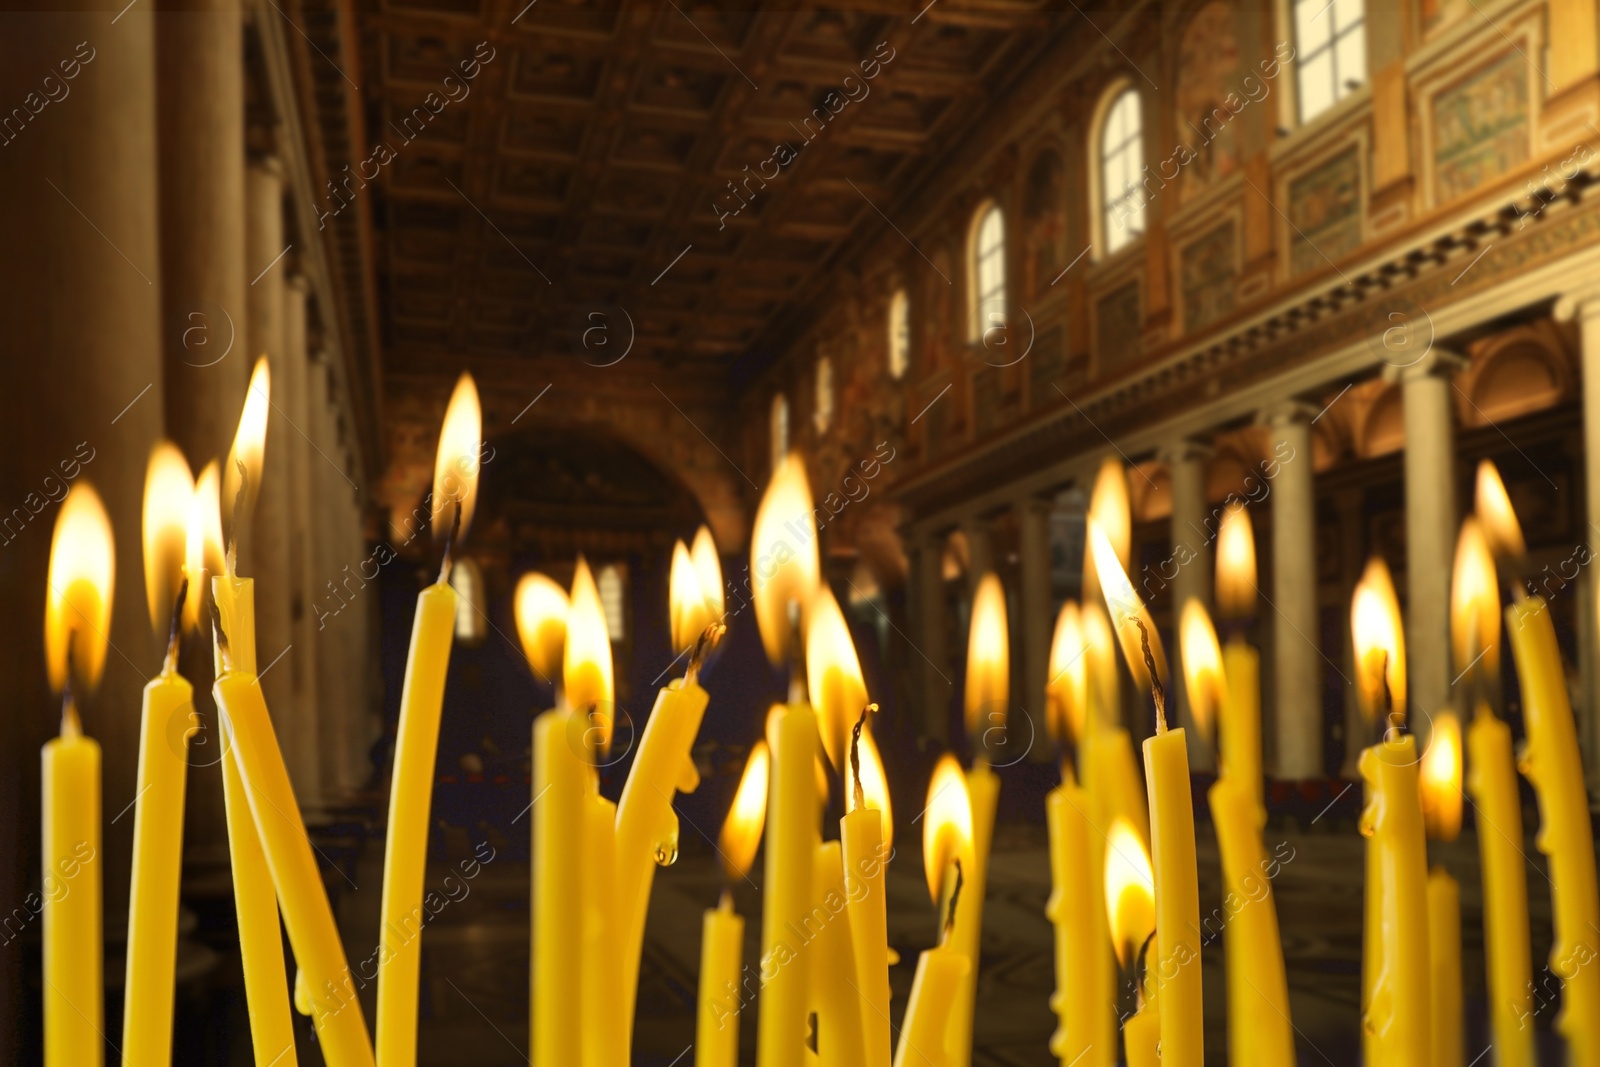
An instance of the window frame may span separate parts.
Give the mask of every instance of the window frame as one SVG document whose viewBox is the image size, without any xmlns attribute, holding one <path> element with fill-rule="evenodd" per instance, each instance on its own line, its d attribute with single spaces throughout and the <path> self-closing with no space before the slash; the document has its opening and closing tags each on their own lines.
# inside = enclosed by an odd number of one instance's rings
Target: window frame
<svg viewBox="0 0 1600 1067">
<path fill-rule="evenodd" d="M 1142 184 L 1136 181 L 1113 199 L 1107 186 L 1108 164 L 1113 158 L 1106 145 L 1112 119 L 1121 103 L 1130 96 L 1134 104 L 1133 115 L 1137 122 L 1137 131 L 1119 141 L 1114 154 L 1119 157 L 1130 152 L 1136 153 L 1130 173 L 1138 175 L 1145 169 L 1145 145 L 1144 96 L 1130 78 L 1124 77 L 1111 82 L 1102 94 L 1090 132 L 1089 148 L 1094 258 L 1098 262 L 1113 258 L 1138 245 L 1146 233 L 1148 202 L 1141 202 L 1138 207 L 1139 228 L 1123 227 L 1129 236 L 1115 247 L 1111 247 L 1112 211 L 1125 200 L 1142 195 Z"/>
<path fill-rule="evenodd" d="M 887 330 L 888 334 L 887 369 L 891 380 L 899 381 L 904 379 L 911 363 L 911 331 L 909 294 L 905 286 L 899 286 L 891 295 L 887 308 Z"/>
<path fill-rule="evenodd" d="M 1282 0 L 1290 38 L 1295 44 L 1292 120 L 1296 128 L 1306 128 L 1337 109 L 1344 101 L 1370 86 L 1370 68 L 1367 62 L 1366 0 L 1354 0 L 1360 7 L 1359 17 L 1349 26 L 1342 27 L 1337 23 L 1339 0 Z M 1329 63 L 1333 96 L 1315 112 L 1308 114 L 1306 110 L 1306 79 L 1313 64 L 1325 55 Z M 1347 88 L 1340 71 L 1340 42 L 1357 35 L 1362 72 L 1357 87 Z M 1301 35 L 1299 11 L 1314 4 L 1319 8 L 1310 21 L 1327 18 L 1329 29 L 1327 37 L 1314 48 L 1308 49 Z"/>
<path fill-rule="evenodd" d="M 987 329 L 995 325 L 1004 328 L 1007 303 L 1008 274 L 1006 261 L 1008 252 L 1005 212 L 997 200 L 990 198 L 982 202 L 973 214 L 967 242 L 968 320 L 968 341 L 975 344 L 981 342 Z M 984 307 L 995 301 L 999 301 L 1001 320 L 998 324 L 983 322 Z M 996 220 L 995 242 L 987 247 L 983 244 L 990 220 Z M 983 288 L 985 268 L 992 265 L 995 272 L 994 285 Z"/>
</svg>

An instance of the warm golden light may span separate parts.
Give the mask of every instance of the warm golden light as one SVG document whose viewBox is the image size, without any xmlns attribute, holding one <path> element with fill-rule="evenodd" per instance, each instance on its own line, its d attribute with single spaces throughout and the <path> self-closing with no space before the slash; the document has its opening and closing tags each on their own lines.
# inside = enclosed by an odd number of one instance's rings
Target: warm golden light
<svg viewBox="0 0 1600 1067">
<path fill-rule="evenodd" d="M 669 595 L 670 635 L 674 653 L 681 654 L 694 645 L 714 618 L 711 607 L 703 593 L 699 577 L 688 549 L 681 539 L 675 542 L 669 577 Z"/>
<path fill-rule="evenodd" d="M 878 810 L 881 814 L 883 841 L 886 849 L 892 850 L 893 840 L 893 813 L 882 759 L 868 723 L 862 730 L 860 737 L 859 754 L 861 783 L 866 808 Z M 858 810 L 855 795 L 853 771 L 846 771 L 850 775 L 845 791 L 847 812 Z"/>
<path fill-rule="evenodd" d="M 603 755 L 609 753 L 614 723 L 614 689 L 612 652 L 603 609 L 595 583 L 586 560 L 580 554 L 576 566 L 568 610 L 563 660 L 563 678 L 567 708 L 591 715 L 591 727 L 598 731 L 598 748 Z"/>
<path fill-rule="evenodd" d="M 1117 817 L 1107 838 L 1104 879 L 1106 905 L 1115 948 L 1121 965 L 1128 967 L 1132 953 L 1140 948 L 1155 928 L 1154 878 L 1150 859 L 1143 843 L 1131 824 L 1125 818 Z"/>
<path fill-rule="evenodd" d="M 183 581 L 189 512 L 194 494 L 194 486 L 188 463 L 175 445 L 163 440 L 155 445 L 148 460 L 142 512 L 143 553 L 147 603 L 153 631 L 164 648 L 173 622 L 172 614 L 178 590 Z"/>
<path fill-rule="evenodd" d="M 1209 740 L 1214 740 L 1216 723 L 1223 717 L 1227 690 L 1218 637 L 1209 615 L 1199 598 L 1191 597 L 1184 603 L 1181 613 L 1180 631 L 1181 663 L 1191 709 L 1200 732 Z M 1225 721 L 1222 728 L 1228 729 Z"/>
<path fill-rule="evenodd" d="M 1102 529 L 1124 570 L 1129 566 L 1131 551 L 1131 515 L 1127 471 L 1119 458 L 1107 456 L 1102 462 L 1097 473 L 1087 512 L 1087 523 Z M 1100 578 L 1092 559 L 1085 558 L 1082 594 L 1085 602 L 1098 600 Z"/>
<path fill-rule="evenodd" d="M 713 620 L 721 619 L 726 611 L 720 555 L 709 527 L 703 524 L 697 530 L 690 549 L 690 557 L 699 581 L 700 592 L 710 607 Z"/>
<path fill-rule="evenodd" d="M 1494 559 L 1489 542 L 1479 521 L 1470 515 L 1464 521 L 1458 538 L 1452 583 L 1450 624 L 1452 648 L 1456 672 L 1461 676 L 1474 669 L 1480 678 L 1498 679 L 1501 606 Z"/>
<path fill-rule="evenodd" d="M 1148 639 L 1158 679 L 1164 689 L 1169 683 L 1169 672 L 1161 640 L 1148 610 L 1139 599 L 1116 555 L 1115 549 L 1099 526 L 1092 522 L 1088 526 L 1089 549 L 1113 630 L 1134 678 L 1142 688 L 1149 688 L 1151 681 L 1143 650 L 1144 641 Z"/>
<path fill-rule="evenodd" d="M 74 684 L 93 689 L 102 674 L 106 655 L 115 578 L 115 559 L 111 524 L 100 498 L 86 479 L 81 479 L 63 498 L 53 533 L 49 563 L 45 629 L 45 646 L 49 681 L 54 691 L 60 694 L 68 680 L 69 658 Z"/>
<path fill-rule="evenodd" d="M 1256 553 L 1252 521 L 1243 503 L 1235 503 L 1227 508 L 1223 515 L 1217 537 L 1215 582 L 1218 614 L 1226 618 L 1245 618 L 1254 614 L 1258 594 Z"/>
<path fill-rule="evenodd" d="M 1406 677 L 1404 640 L 1397 598 L 1387 566 L 1380 557 L 1373 557 L 1358 583 L 1352 600 L 1351 621 L 1359 703 L 1366 718 L 1372 722 L 1388 705 L 1390 712 L 1405 715 Z"/>
<path fill-rule="evenodd" d="M 766 741 L 758 740 L 751 749 L 736 792 L 731 809 L 719 836 L 718 848 L 724 872 L 729 882 L 745 876 L 751 868 L 761 840 L 767 808 L 770 771 L 770 753 Z"/>
<path fill-rule="evenodd" d="M 1087 714 L 1089 654 L 1081 615 L 1077 601 L 1067 600 L 1063 605 L 1057 619 L 1049 658 L 1046 693 L 1046 725 L 1049 736 L 1058 747 L 1068 742 L 1078 742 L 1083 738 Z"/>
<path fill-rule="evenodd" d="M 812 601 L 806 632 L 806 660 L 808 688 L 824 750 L 833 767 L 842 774 L 847 770 L 849 736 L 868 700 L 859 660 L 842 613 L 831 590 L 825 585 L 818 589 Z"/>
<path fill-rule="evenodd" d="M 458 380 L 451 396 L 439 436 L 431 498 L 431 524 L 434 540 L 441 543 L 449 536 L 455 521 L 453 512 L 457 505 L 460 510 L 460 537 L 464 537 L 473 517 L 481 464 L 482 442 L 482 416 L 478 393 L 471 373 L 463 373 Z"/>
<path fill-rule="evenodd" d="M 1096 725 L 1103 719 L 1109 718 L 1109 709 L 1116 706 L 1115 697 L 1119 681 L 1116 665 L 1115 639 L 1103 604 L 1086 599 L 1079 607 L 1079 616 L 1086 648 L 1086 688 L 1092 695 L 1092 706 L 1100 710 Z"/>
<path fill-rule="evenodd" d="M 772 663 L 782 663 L 790 650 L 796 633 L 803 632 L 804 616 L 821 574 L 811 495 L 804 466 L 798 453 L 790 452 L 779 465 L 757 511 L 753 528 L 751 558 L 752 586 L 760 637 Z M 791 611 L 803 627 L 797 632 L 791 622 Z"/>
<path fill-rule="evenodd" d="M 266 356 L 261 356 L 255 364 L 234 439 L 222 471 L 222 487 L 221 504 L 224 528 L 229 539 L 237 541 L 241 532 L 233 526 L 234 520 L 247 524 L 259 493 L 271 400 L 270 373 Z M 245 494 L 239 496 L 242 485 Z M 240 465 L 245 471 L 241 477 Z"/>
<path fill-rule="evenodd" d="M 960 859 L 965 871 L 971 873 L 972 815 L 965 774 L 953 756 L 946 754 L 936 764 L 929 785 L 928 797 L 923 820 L 923 850 L 926 876 L 931 897 L 937 903 L 950 886 L 947 882 L 955 860 Z"/>
<path fill-rule="evenodd" d="M 514 596 L 514 615 L 519 636 L 526 658 L 540 680 L 549 681 L 562 669 L 570 600 L 566 591 L 546 574 L 529 571 L 520 577 Z"/>
<path fill-rule="evenodd" d="M 1526 547 L 1523 533 L 1498 470 L 1491 460 L 1482 460 L 1477 469 L 1475 496 L 1475 512 L 1484 529 L 1484 533 L 1494 554 L 1500 557 L 1518 559 L 1525 555 Z"/>
<path fill-rule="evenodd" d="M 209 577 L 222 574 L 224 569 L 223 542 L 220 507 L 220 468 L 215 460 L 207 464 L 196 481 L 188 509 L 185 540 L 185 573 L 190 584 L 184 607 L 184 628 L 188 631 L 196 630 L 203 616 L 202 607 L 210 592 Z"/>
<path fill-rule="evenodd" d="M 1005 594 L 998 577 L 992 573 L 982 576 L 974 595 L 971 610 L 964 700 L 966 729 L 969 737 L 981 751 L 988 730 L 1005 727 L 1009 701 L 1009 641 Z"/>
<path fill-rule="evenodd" d="M 1463 807 L 1462 778 L 1462 745 L 1460 724 L 1454 714 L 1446 712 L 1439 715 L 1432 722 L 1428 744 L 1419 769 L 1422 813 L 1427 836 L 1434 840 L 1454 841 L 1460 831 Z"/>
</svg>

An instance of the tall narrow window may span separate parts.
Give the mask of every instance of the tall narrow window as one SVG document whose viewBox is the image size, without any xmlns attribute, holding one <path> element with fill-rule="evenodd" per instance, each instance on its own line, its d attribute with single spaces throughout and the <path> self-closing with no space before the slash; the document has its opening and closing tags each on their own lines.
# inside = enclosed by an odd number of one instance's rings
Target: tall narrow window
<svg viewBox="0 0 1600 1067">
<path fill-rule="evenodd" d="M 834 412 L 834 377 L 831 359 L 827 356 L 820 356 L 817 361 L 815 375 L 815 396 L 813 420 L 818 435 L 825 433 L 831 424 Z"/>
<path fill-rule="evenodd" d="M 625 636 L 625 597 L 626 593 L 625 574 L 623 567 L 617 564 L 608 564 L 600 568 L 596 576 L 596 585 L 606 623 L 609 639 L 613 642 L 621 642 Z"/>
<path fill-rule="evenodd" d="M 1361 86 L 1366 80 L 1366 67 L 1363 0 L 1292 0 L 1298 56 L 1296 60 L 1299 119 L 1304 124 Z"/>
<path fill-rule="evenodd" d="M 789 447 L 789 408 L 786 396 L 781 392 L 773 397 L 769 424 L 771 464 L 774 472 L 786 455 Z"/>
<path fill-rule="evenodd" d="M 486 635 L 487 619 L 485 615 L 484 577 L 478 563 L 470 557 L 463 556 L 452 564 L 448 580 L 458 597 L 454 627 L 456 640 L 464 646 L 474 647 L 481 643 Z"/>
<path fill-rule="evenodd" d="M 970 253 L 970 289 L 972 301 L 968 340 L 981 341 L 988 329 L 1005 326 L 1006 305 L 1004 216 L 998 205 L 991 203 L 980 208 L 975 220 Z"/>
<path fill-rule="evenodd" d="M 909 302 L 906 289 L 897 289 L 890 300 L 888 312 L 888 369 L 892 380 L 902 379 L 909 365 L 910 345 L 910 331 Z"/>
<path fill-rule="evenodd" d="M 1145 199 L 1141 179 L 1143 169 L 1140 97 L 1136 90 L 1126 87 L 1112 100 L 1103 120 L 1099 145 L 1101 210 L 1101 236 L 1104 243 L 1104 254 L 1115 253 L 1143 233 L 1145 228 Z"/>
</svg>

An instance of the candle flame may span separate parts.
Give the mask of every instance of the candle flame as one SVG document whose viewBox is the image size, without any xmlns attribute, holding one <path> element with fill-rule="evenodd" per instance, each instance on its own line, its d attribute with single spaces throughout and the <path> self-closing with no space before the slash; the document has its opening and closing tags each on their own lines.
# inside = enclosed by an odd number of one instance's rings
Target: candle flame
<svg viewBox="0 0 1600 1067">
<path fill-rule="evenodd" d="M 1090 653 L 1081 612 L 1076 601 L 1067 600 L 1063 605 L 1056 621 L 1048 667 L 1046 726 L 1051 739 L 1057 746 L 1082 739 L 1087 715 L 1087 690 Z"/>
<path fill-rule="evenodd" d="M 222 512 L 227 539 L 238 542 L 240 531 L 233 526 L 235 521 L 247 524 L 259 493 L 271 395 L 271 378 L 267 357 L 263 355 L 257 360 L 250 379 L 244 404 L 234 439 L 222 471 Z M 239 497 L 242 486 L 245 495 Z"/>
<path fill-rule="evenodd" d="M 1257 563 L 1252 521 L 1243 503 L 1235 503 L 1224 511 L 1217 537 L 1216 597 L 1219 615 L 1230 618 L 1246 618 L 1253 614 L 1257 598 Z"/>
<path fill-rule="evenodd" d="M 1181 663 L 1191 709 L 1200 732 L 1208 740 L 1214 740 L 1216 724 L 1224 715 L 1227 689 L 1218 637 L 1208 612 L 1198 598 L 1189 597 L 1183 605 L 1180 624 Z"/>
<path fill-rule="evenodd" d="M 431 497 L 431 526 L 435 541 L 441 541 L 449 536 L 455 521 L 453 510 L 458 504 L 460 511 L 459 539 L 465 536 L 473 516 L 481 466 L 482 440 L 482 416 L 478 393 L 471 373 L 463 373 L 454 387 L 439 436 Z"/>
<path fill-rule="evenodd" d="M 752 747 L 738 785 L 731 809 L 721 831 L 718 846 L 727 880 L 731 882 L 746 875 L 752 864 L 761 840 L 767 808 L 770 773 L 770 751 L 766 741 L 758 740 Z"/>
<path fill-rule="evenodd" d="M 757 511 L 752 534 L 751 566 L 757 621 L 765 649 L 772 663 L 780 664 L 791 650 L 794 632 L 790 619 L 790 610 L 797 610 L 802 627 L 810 599 L 819 581 L 820 566 L 811 494 L 800 455 L 792 451 L 781 461 Z"/>
<path fill-rule="evenodd" d="M 539 572 L 528 572 L 520 577 L 514 596 L 514 614 L 519 637 L 526 657 L 535 673 L 543 680 L 549 681 L 562 669 L 568 616 L 571 606 L 567 592 L 549 576 Z"/>
<path fill-rule="evenodd" d="M 690 557 L 699 581 L 700 592 L 710 607 L 712 619 L 721 619 L 726 611 L 720 555 L 710 529 L 703 523 L 697 530 L 690 549 Z"/>
<path fill-rule="evenodd" d="M 669 629 L 674 653 L 680 654 L 692 647 L 715 617 L 701 587 L 700 579 L 689 550 L 680 538 L 674 545 L 669 580 Z"/>
<path fill-rule="evenodd" d="M 591 716 L 592 726 L 598 730 L 600 754 L 609 754 L 614 723 L 614 690 L 612 652 L 603 609 L 595 582 L 585 559 L 580 555 L 577 560 L 567 619 L 563 663 L 565 698 L 570 709 Z"/>
<path fill-rule="evenodd" d="M 1094 704 L 1103 718 L 1109 714 L 1107 710 L 1113 706 L 1119 681 L 1116 665 L 1116 654 L 1112 629 L 1103 605 L 1091 600 L 1086 600 L 1079 606 L 1079 616 L 1086 647 L 1086 686 L 1095 696 Z"/>
<path fill-rule="evenodd" d="M 1141 839 L 1127 819 L 1119 816 L 1115 821 L 1107 838 L 1104 875 L 1105 897 L 1114 944 L 1121 966 L 1128 967 L 1131 951 L 1141 946 L 1155 928 L 1155 887 L 1150 858 Z"/>
<path fill-rule="evenodd" d="M 1427 836 L 1435 840 L 1452 841 L 1459 835 L 1463 809 L 1461 728 L 1455 714 L 1443 712 L 1433 720 L 1428 746 L 1422 757 L 1419 773 L 1422 813 Z"/>
<path fill-rule="evenodd" d="M 1475 512 L 1484 529 L 1484 533 L 1495 556 L 1518 560 L 1526 554 L 1526 546 L 1523 533 L 1498 470 L 1493 462 L 1487 459 L 1480 462 L 1477 471 L 1475 493 Z"/>
<path fill-rule="evenodd" d="M 185 554 L 184 570 L 190 586 L 184 604 L 184 629 L 192 632 L 199 626 L 205 601 L 210 594 L 209 577 L 222 574 L 224 570 L 223 541 L 220 505 L 221 474 L 218 463 L 213 459 L 202 471 L 195 483 L 186 521 Z"/>
<path fill-rule="evenodd" d="M 880 753 L 872 734 L 869 723 L 864 725 L 860 735 L 859 754 L 861 784 L 866 808 L 881 812 L 882 833 L 885 849 L 892 852 L 893 838 L 893 813 L 883 764 Z M 853 786 L 845 789 L 847 811 L 856 811 L 858 806 Z"/>
<path fill-rule="evenodd" d="M 927 803 L 923 818 L 923 848 L 925 872 L 931 897 L 936 904 L 940 901 L 954 863 L 958 858 L 966 869 L 971 870 L 972 834 L 972 816 L 965 774 L 953 756 L 946 754 L 939 759 L 930 778 Z"/>
<path fill-rule="evenodd" d="M 1087 513 L 1087 521 L 1090 526 L 1100 526 L 1123 569 L 1129 566 L 1131 555 L 1131 512 L 1127 473 L 1124 464 L 1117 458 L 1108 456 L 1102 462 L 1096 476 Z M 1085 560 L 1083 596 L 1086 602 L 1098 598 L 1100 575 L 1092 561 Z"/>
<path fill-rule="evenodd" d="M 1452 584 L 1451 637 L 1456 670 L 1461 674 L 1477 667 L 1482 678 L 1498 678 L 1501 613 L 1495 565 L 1489 541 L 1479 521 L 1470 515 L 1463 522 L 1458 539 Z"/>
<path fill-rule="evenodd" d="M 53 533 L 49 563 L 45 629 L 45 646 L 48 675 L 53 691 L 61 693 L 69 680 L 67 668 L 72 667 L 74 685 L 92 690 L 102 674 L 106 654 L 115 578 L 115 558 L 111 525 L 101 499 L 86 479 L 80 479 L 62 501 Z"/>
<path fill-rule="evenodd" d="M 147 601 L 153 632 L 164 648 L 172 625 L 172 614 L 179 588 L 184 578 L 188 517 L 194 494 L 194 482 L 187 462 L 177 447 L 168 441 L 161 441 L 154 446 L 148 461 L 142 511 L 143 556 Z M 199 591 L 193 588 L 189 593 L 196 596 Z"/>
<path fill-rule="evenodd" d="M 1132 675 L 1143 689 L 1151 686 L 1150 672 L 1144 659 L 1143 642 L 1148 637 L 1158 679 L 1164 689 L 1169 683 L 1169 674 L 1163 648 L 1149 611 L 1140 600 L 1117 557 L 1115 549 L 1099 526 L 1091 522 L 1088 527 L 1089 547 L 1112 626 Z"/>
<path fill-rule="evenodd" d="M 1385 707 L 1385 686 L 1391 712 L 1404 717 L 1406 705 L 1406 673 L 1404 640 L 1397 597 L 1388 568 L 1381 558 L 1375 556 L 1369 562 L 1357 586 L 1352 600 L 1351 615 L 1352 636 L 1360 706 L 1368 721 L 1373 721 Z"/>
<path fill-rule="evenodd" d="M 965 721 L 968 737 L 976 743 L 986 737 L 988 729 L 1004 729 L 1009 702 L 1009 642 L 1005 595 L 998 576 L 990 572 L 982 577 L 974 594 L 970 618 L 967 666 L 965 681 Z"/>
<path fill-rule="evenodd" d="M 830 589 L 824 584 L 817 591 L 812 601 L 806 633 L 806 661 L 808 686 L 824 750 L 831 764 L 842 774 L 848 766 L 850 732 L 868 700 L 859 660 L 842 613 Z"/>
</svg>

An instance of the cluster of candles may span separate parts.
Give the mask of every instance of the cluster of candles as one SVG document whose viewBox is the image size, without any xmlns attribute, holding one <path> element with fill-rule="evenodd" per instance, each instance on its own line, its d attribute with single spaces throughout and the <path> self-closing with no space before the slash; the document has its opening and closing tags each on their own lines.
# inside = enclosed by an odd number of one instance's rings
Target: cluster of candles
<svg viewBox="0 0 1600 1067">
<path fill-rule="evenodd" d="M 370 1034 L 256 673 L 253 581 L 238 574 L 237 542 L 259 485 L 270 386 L 264 361 L 256 367 L 229 459 L 195 477 L 172 445 L 157 446 L 148 469 L 144 514 L 146 588 L 153 627 L 168 640 L 162 669 L 143 691 L 122 1052 L 125 1065 L 170 1062 L 187 738 L 193 688 L 177 672 L 180 635 L 202 626 L 209 591 L 227 824 L 253 1048 L 258 1063 L 295 1063 L 292 1009 L 312 1017 L 325 1060 L 334 1067 L 415 1064 L 429 813 L 443 696 L 459 598 L 449 581 L 452 553 L 469 530 L 477 488 L 482 416 L 470 375 L 457 382 L 440 435 L 430 512 L 443 557 L 439 579 L 419 595 L 403 686 L 384 859 L 375 1044 Z M 892 853 L 892 812 L 863 676 L 842 611 L 821 578 L 811 498 L 799 457 L 781 463 L 756 514 L 750 556 L 755 615 L 768 658 L 790 666 L 790 691 L 751 750 L 717 848 L 729 885 L 746 876 L 765 841 L 758 1025 L 760 1067 L 964 1067 L 969 1061 L 989 852 L 1000 785 L 990 757 L 1004 741 L 1010 694 L 1005 594 L 996 575 L 983 576 L 973 597 L 964 701 L 971 766 L 945 755 L 933 769 L 922 819 L 924 866 L 941 937 L 919 958 L 897 1041 L 891 1018 L 885 872 Z M 1125 468 L 1108 460 L 1091 496 L 1083 600 L 1062 606 L 1052 644 L 1044 720 L 1060 755 L 1061 784 L 1047 796 L 1059 1026 L 1049 1048 L 1062 1064 L 1107 1067 L 1117 1061 L 1118 973 L 1143 974 L 1119 1043 L 1130 1066 L 1197 1067 L 1203 1062 L 1201 932 L 1194 822 L 1185 730 L 1167 724 L 1168 668 L 1156 624 L 1128 578 L 1131 531 Z M 659 692 L 616 803 L 598 790 L 616 727 L 611 651 L 598 589 L 580 556 L 570 592 L 543 574 L 523 575 L 514 598 L 519 635 L 534 673 L 558 681 L 556 707 L 533 720 L 531 1060 L 542 1067 L 619 1067 L 628 1062 L 646 911 L 655 870 L 679 854 L 675 796 L 700 784 L 690 753 L 709 699 L 697 676 L 727 619 L 717 547 L 703 527 L 691 547 L 674 546 L 670 630 L 686 672 Z M 1533 781 L 1543 823 L 1537 846 L 1550 858 L 1555 936 L 1550 969 L 1565 985 L 1559 1027 L 1578 1063 L 1600 1063 L 1600 977 L 1588 940 L 1600 930 L 1592 830 L 1565 678 L 1547 605 L 1519 591 L 1503 617 L 1517 663 L 1528 738 L 1516 764 L 1508 727 L 1494 712 L 1502 621 L 1496 564 L 1520 558 L 1524 541 L 1497 473 L 1485 463 L 1458 546 L 1450 619 L 1454 653 L 1475 697 L 1466 748 L 1482 858 L 1490 1020 L 1498 1064 L 1532 1064 L 1530 940 L 1516 769 Z M 1426 838 L 1452 840 L 1461 826 L 1463 747 L 1455 711 L 1437 708 L 1425 753 L 1406 727 L 1405 660 L 1399 605 L 1386 565 L 1372 560 L 1350 607 L 1361 704 L 1380 736 L 1361 754 L 1367 846 L 1362 997 L 1366 1063 L 1462 1067 L 1459 887 L 1441 867 L 1428 872 Z M 114 577 L 111 525 L 93 488 L 81 480 L 63 502 L 52 542 L 46 624 L 48 676 L 63 699 L 61 734 L 43 748 L 43 856 L 47 895 L 43 913 L 45 1050 L 48 1067 L 102 1062 L 100 748 L 82 732 L 72 695 L 93 686 L 104 666 Z M 1216 599 L 1226 643 L 1197 599 L 1180 606 L 1183 679 L 1198 729 L 1219 742 L 1220 774 L 1207 793 L 1221 857 L 1230 1063 L 1268 1067 L 1296 1062 L 1273 881 L 1278 865 L 1263 844 L 1259 655 L 1243 634 L 1258 597 L 1249 513 L 1233 505 L 1218 530 Z M 740 1016 L 751 992 L 743 961 L 744 924 L 727 891 L 704 915 L 695 1061 L 704 1067 L 736 1067 Z M 1153 702 L 1156 732 L 1143 742 L 1143 787 L 1122 712 L 1116 650 Z M 837 839 L 824 839 L 825 811 L 836 784 L 842 804 Z M 282 949 L 280 916 L 298 968 L 291 986 Z"/>
</svg>

